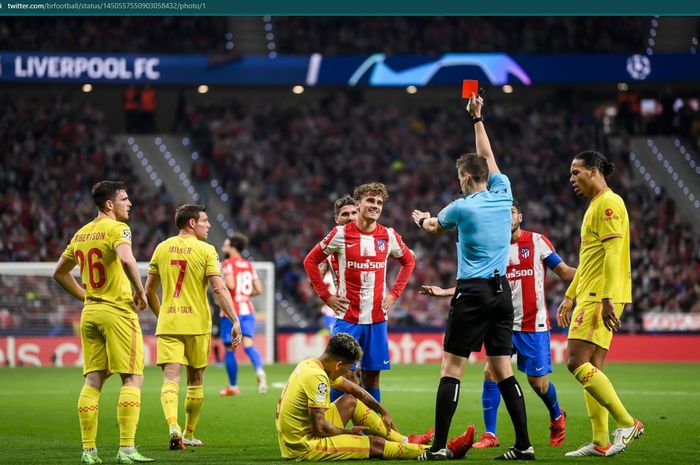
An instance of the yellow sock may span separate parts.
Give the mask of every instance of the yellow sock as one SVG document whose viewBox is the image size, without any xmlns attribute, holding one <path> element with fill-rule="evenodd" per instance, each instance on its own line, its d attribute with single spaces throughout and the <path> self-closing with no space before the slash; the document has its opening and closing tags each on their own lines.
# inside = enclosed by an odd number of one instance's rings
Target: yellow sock
<svg viewBox="0 0 700 465">
<path fill-rule="evenodd" d="M 399 443 L 387 440 L 384 445 L 383 458 L 386 459 L 415 459 L 426 449 L 430 447 L 422 445 L 405 443 L 407 444 Z"/>
<path fill-rule="evenodd" d="M 194 431 L 200 418 L 203 398 L 204 396 L 204 391 L 203 386 L 188 386 L 187 390 L 185 406 L 186 417 L 184 434 L 186 438 L 191 439 L 194 437 Z"/>
<path fill-rule="evenodd" d="M 626 410 L 616 393 L 610 381 L 604 373 L 596 368 L 590 363 L 585 363 L 579 367 L 574 371 L 574 375 L 584 388 L 598 403 L 609 411 L 615 419 L 619 427 L 627 427 L 634 424 L 634 420 Z"/>
<path fill-rule="evenodd" d="M 120 433 L 120 447 L 133 447 L 135 444 L 135 436 L 140 414 L 141 404 L 140 399 L 141 393 L 140 389 L 133 386 L 121 386 L 117 407 L 117 416 Z"/>
<path fill-rule="evenodd" d="M 588 391 L 584 390 L 584 398 L 588 414 L 592 427 L 592 442 L 597 445 L 602 446 L 607 446 L 609 443 L 608 416 L 608 412 Z"/>
<path fill-rule="evenodd" d="M 98 407 L 100 391 L 84 384 L 80 393 L 78 404 L 78 412 L 83 448 L 88 449 L 96 447 L 96 439 L 98 423 Z"/>
<path fill-rule="evenodd" d="M 401 443 L 405 442 L 403 435 L 393 430 L 388 431 L 380 415 L 358 399 L 352 419 L 355 425 L 367 426 L 369 429 L 369 434 L 382 437 L 390 441 Z"/>
<path fill-rule="evenodd" d="M 166 419 L 166 423 L 170 426 L 178 426 L 178 397 L 179 385 L 172 381 L 164 381 L 162 385 L 160 397 L 163 410 Z"/>
</svg>

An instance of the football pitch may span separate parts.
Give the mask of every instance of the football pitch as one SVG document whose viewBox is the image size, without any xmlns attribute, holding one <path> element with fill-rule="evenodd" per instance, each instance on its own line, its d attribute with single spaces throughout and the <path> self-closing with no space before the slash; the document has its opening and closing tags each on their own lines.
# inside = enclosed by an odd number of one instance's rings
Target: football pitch
<svg viewBox="0 0 700 465">
<path fill-rule="evenodd" d="M 619 464 L 700 464 L 700 364 L 609 364 L 606 371 L 631 414 L 646 424 L 646 435 L 633 443 L 627 451 L 614 458 L 564 458 L 564 453 L 590 440 L 590 426 L 583 401 L 582 388 L 561 364 L 550 377 L 556 384 L 561 405 L 568 412 L 567 437 L 563 447 L 553 448 L 548 445 L 548 415 L 542 403 L 529 387 L 523 374 L 516 375 L 525 391 L 530 435 L 540 463 L 568 463 L 613 460 Z M 196 436 L 204 441 L 205 447 L 174 451 L 167 451 L 168 438 L 159 398 L 161 375 L 157 368 L 147 368 L 142 396 L 142 412 L 136 442 L 144 455 L 157 459 L 157 463 L 217 464 L 261 464 L 288 463 L 279 457 L 274 423 L 275 409 L 282 386 L 293 367 L 289 365 L 267 366 L 271 389 L 265 396 L 257 394 L 252 369 L 247 366 L 241 367 L 239 375 L 241 396 L 221 398 L 217 391 L 226 384 L 225 369 L 212 366 L 205 373 L 205 397 L 202 416 Z M 81 447 L 76 408 L 82 377 L 79 368 L 19 368 L 0 370 L 0 436 L 5 442 L 0 455 L 2 464 L 76 464 L 80 462 Z M 382 396 L 386 405 L 403 433 L 423 432 L 433 424 L 435 394 L 439 373 L 439 365 L 398 365 L 382 375 Z M 452 426 L 451 436 L 460 432 L 470 423 L 476 424 L 478 434 L 483 431 L 480 396 L 482 364 L 470 365 L 463 379 L 460 401 Z M 110 379 L 105 386 L 100 403 L 99 429 L 97 442 L 101 458 L 107 463 L 114 463 L 118 440 L 116 401 L 120 384 L 117 379 Z M 489 463 L 513 441 L 513 434 L 505 408 L 501 402 L 498 426 L 502 446 L 496 449 L 470 450 L 466 459 L 472 463 Z M 180 388 L 180 424 L 184 422 L 184 388 Z"/>
</svg>

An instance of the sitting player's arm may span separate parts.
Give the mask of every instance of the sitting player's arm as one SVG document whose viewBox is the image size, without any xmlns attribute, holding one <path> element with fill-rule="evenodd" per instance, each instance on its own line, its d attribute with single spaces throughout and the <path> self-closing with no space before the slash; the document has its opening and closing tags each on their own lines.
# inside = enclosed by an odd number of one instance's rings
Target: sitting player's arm
<svg viewBox="0 0 700 465">
<path fill-rule="evenodd" d="M 157 293 L 158 287 L 159 289 L 161 282 L 159 274 L 149 273 L 147 279 L 145 287 L 145 291 L 148 304 L 151 309 L 157 318 L 160 312 L 160 302 Z"/>
<path fill-rule="evenodd" d="M 121 263 L 127 277 L 136 291 L 136 296 L 135 300 L 139 310 L 143 310 L 146 305 L 146 300 L 145 292 L 138 268 L 138 265 L 132 251 L 131 245 L 128 243 L 121 243 L 116 247 L 115 251 Z"/>
<path fill-rule="evenodd" d="M 62 255 L 57 264 L 53 274 L 53 279 L 65 290 L 79 301 L 83 302 L 85 298 L 85 291 L 81 285 L 76 280 L 71 273 L 72 269 L 77 265 L 76 261 L 68 258 L 66 256 Z"/>
<path fill-rule="evenodd" d="M 340 428 L 327 421 L 325 415 L 327 409 L 321 408 L 309 407 L 309 414 L 310 428 L 313 435 L 317 437 L 326 437 L 335 436 L 343 434 L 359 434 L 363 431 L 365 431 L 369 428 L 362 426 L 354 426 L 349 429 Z"/>
<path fill-rule="evenodd" d="M 359 385 L 345 378 L 341 378 L 341 382 L 333 387 L 351 395 L 381 415 L 383 421 L 388 429 L 398 430 L 388 411 L 369 393 Z"/>
</svg>

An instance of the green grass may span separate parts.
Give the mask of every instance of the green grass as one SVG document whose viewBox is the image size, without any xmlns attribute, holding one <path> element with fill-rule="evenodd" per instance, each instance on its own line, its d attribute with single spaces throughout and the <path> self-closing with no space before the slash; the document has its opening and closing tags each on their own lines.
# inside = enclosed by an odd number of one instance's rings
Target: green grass
<svg viewBox="0 0 700 465">
<path fill-rule="evenodd" d="M 287 463 L 280 459 L 274 425 L 274 413 L 281 385 L 293 367 L 278 365 L 268 367 L 268 377 L 273 386 L 267 395 L 256 394 L 252 369 L 243 366 L 240 375 L 241 396 L 233 398 L 218 397 L 218 391 L 226 382 L 224 368 L 210 367 L 205 375 L 205 402 L 197 436 L 207 444 L 203 448 L 174 452 L 167 451 L 167 432 L 159 400 L 161 376 L 157 368 L 147 368 L 142 398 L 143 405 L 137 439 L 141 451 L 161 463 L 222 464 L 256 464 Z M 0 370 L 0 435 L 4 443 L 0 461 L 4 464 L 79 464 L 81 445 L 76 409 L 77 398 L 82 382 L 80 370 L 75 368 L 19 368 Z M 700 464 L 700 366 L 691 364 L 611 364 L 605 369 L 629 411 L 645 423 L 648 434 L 633 444 L 628 451 L 612 459 L 619 464 Z M 526 384 L 523 374 L 518 375 L 525 390 L 531 438 L 536 450 L 538 462 L 553 463 L 591 462 L 604 459 L 565 459 L 562 454 L 590 440 L 590 425 L 586 414 L 581 387 L 563 366 L 557 366 L 551 378 L 556 384 L 561 404 L 568 413 L 568 437 L 563 447 L 553 448 L 548 445 L 548 415 L 542 403 Z M 385 404 L 404 433 L 422 432 L 433 424 L 435 393 L 439 372 L 438 365 L 400 365 L 382 375 L 382 393 Z M 105 463 L 113 463 L 117 445 L 116 401 L 120 384 L 117 379 L 110 379 L 104 388 L 100 404 L 98 447 Z M 469 366 L 462 381 L 462 393 L 451 433 L 456 435 L 470 423 L 476 424 L 478 431 L 483 431 L 480 402 L 481 365 Z M 501 404 L 498 427 L 502 445 L 499 449 L 473 450 L 467 455 L 470 463 L 493 463 L 492 458 L 513 442 L 513 435 L 505 407 Z M 181 388 L 181 424 L 184 417 L 184 388 Z"/>
</svg>

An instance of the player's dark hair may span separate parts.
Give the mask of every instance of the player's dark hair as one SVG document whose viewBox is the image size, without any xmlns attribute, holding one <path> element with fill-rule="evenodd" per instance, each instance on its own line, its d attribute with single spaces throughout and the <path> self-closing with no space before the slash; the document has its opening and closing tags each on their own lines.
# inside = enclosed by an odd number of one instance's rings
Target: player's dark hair
<svg viewBox="0 0 700 465">
<path fill-rule="evenodd" d="M 355 204 L 355 200 L 348 194 L 347 194 L 342 197 L 338 198 L 334 203 L 334 212 L 335 216 L 338 216 L 340 210 L 344 207 L 349 205 L 353 205 Z"/>
<path fill-rule="evenodd" d="M 235 248 L 239 252 L 243 252 L 247 248 L 249 241 L 248 237 L 241 233 L 236 233 L 229 237 L 229 242 L 231 246 Z"/>
<path fill-rule="evenodd" d="M 178 207 L 175 213 L 175 222 L 178 229 L 184 229 L 190 219 L 199 220 L 199 214 L 206 211 L 206 207 L 201 205 L 185 204 L 179 207 Z"/>
<path fill-rule="evenodd" d="M 100 211 L 104 210 L 104 205 L 107 200 L 115 200 L 117 192 L 120 190 L 126 190 L 126 183 L 115 181 L 101 181 L 92 186 L 91 194 L 95 204 Z"/>
<path fill-rule="evenodd" d="M 518 213 L 522 214 L 522 210 L 519 201 L 515 198 L 513 198 L 512 206 L 518 211 Z"/>
<path fill-rule="evenodd" d="M 361 346 L 353 336 L 347 333 L 338 333 L 329 339 L 325 352 L 330 355 L 347 363 L 353 363 L 362 359 L 363 353 Z"/>
<path fill-rule="evenodd" d="M 353 194 L 353 198 L 356 203 L 361 201 L 363 197 L 374 195 L 381 196 L 384 202 L 390 197 L 388 191 L 383 183 L 379 182 L 371 182 L 359 186 L 355 188 Z"/>
<path fill-rule="evenodd" d="M 608 161 L 604 154 L 592 150 L 588 150 L 579 153 L 573 158 L 575 159 L 582 160 L 584 164 L 587 168 L 596 167 L 605 177 L 614 171 L 614 164 Z"/>
<path fill-rule="evenodd" d="M 470 174 L 476 183 L 486 182 L 488 180 L 489 170 L 487 161 L 485 157 L 475 153 L 469 153 L 461 156 L 456 162 L 456 167 L 459 173 L 466 173 Z"/>
</svg>

